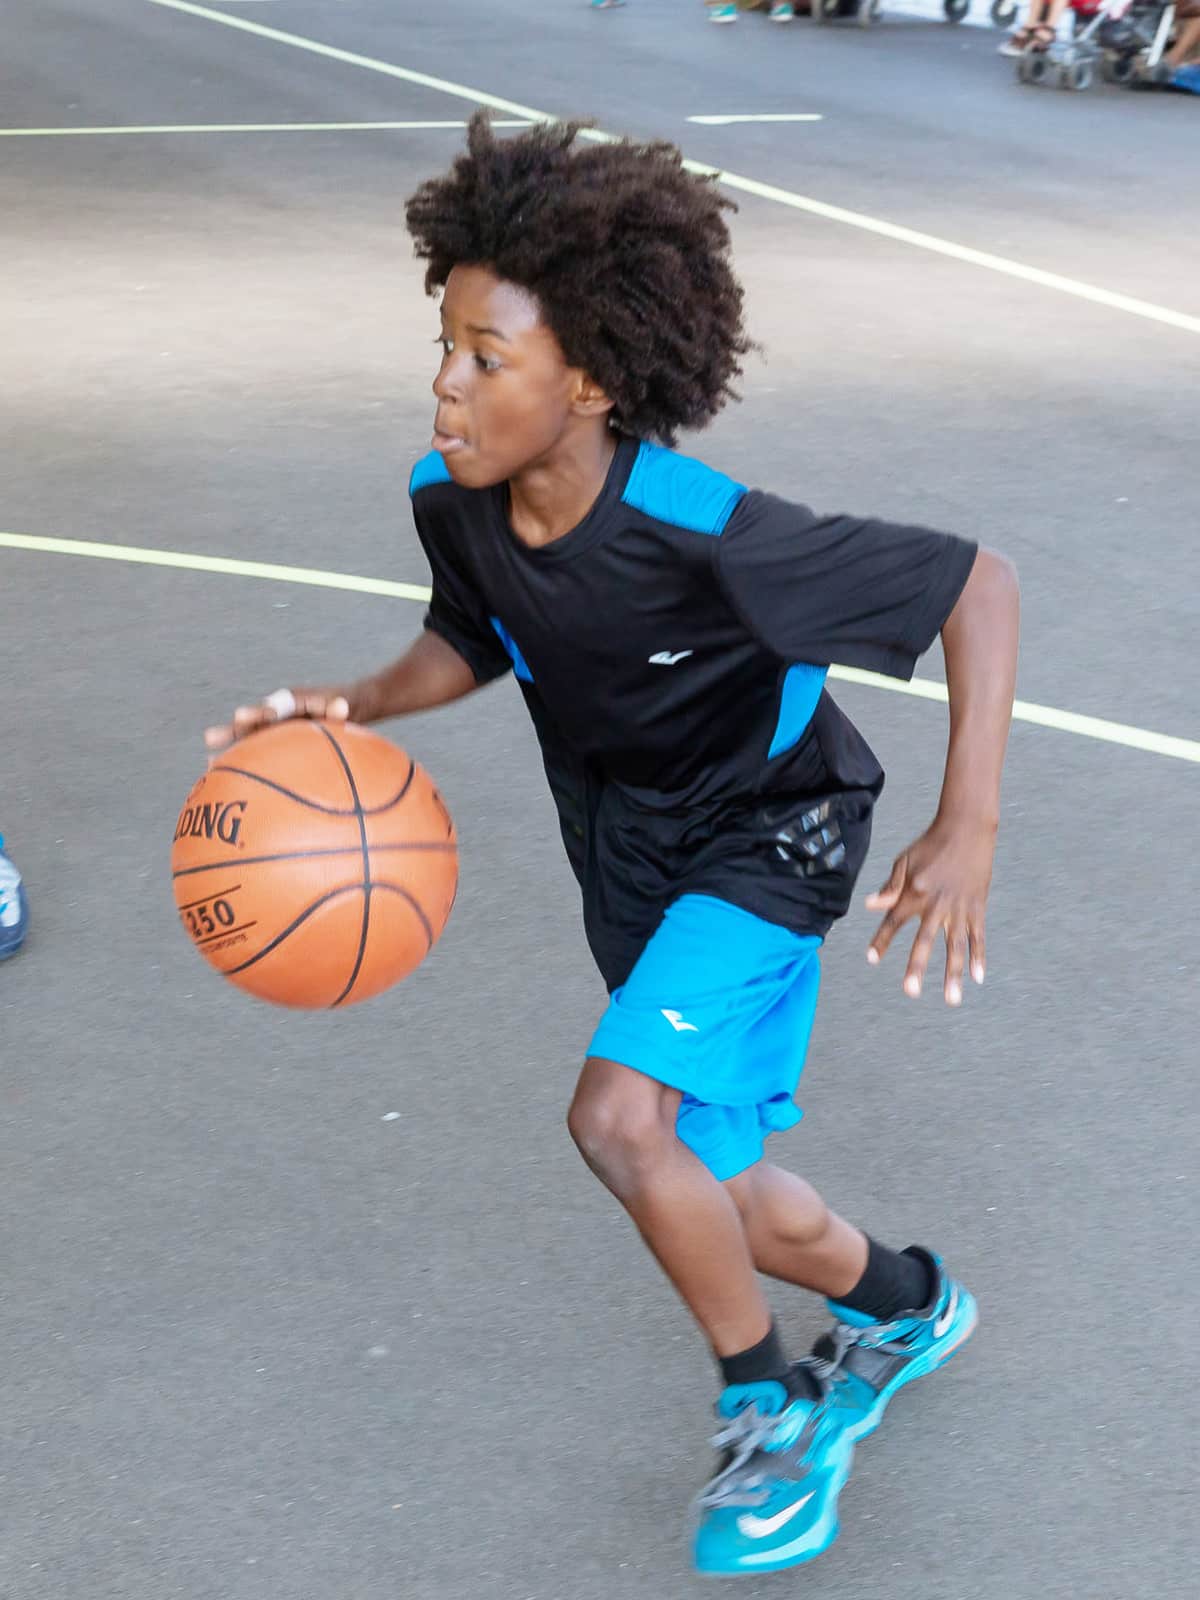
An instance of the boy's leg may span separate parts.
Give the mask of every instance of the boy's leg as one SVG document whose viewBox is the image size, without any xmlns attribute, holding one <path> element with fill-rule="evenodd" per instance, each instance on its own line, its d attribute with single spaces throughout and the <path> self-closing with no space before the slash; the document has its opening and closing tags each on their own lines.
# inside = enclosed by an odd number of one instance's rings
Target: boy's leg
<svg viewBox="0 0 1200 1600">
<path fill-rule="evenodd" d="M 744 1352 L 760 1342 L 771 1328 L 771 1316 L 755 1268 L 738 1205 L 732 1195 L 677 1136 L 676 1125 L 681 1094 L 631 1068 L 593 1056 L 585 1062 L 568 1116 L 568 1129 L 591 1169 L 619 1200 L 701 1328 L 718 1358 Z"/>
<path fill-rule="evenodd" d="M 762 1161 L 722 1184 L 677 1135 L 676 1126 L 681 1094 L 624 1065 L 594 1057 L 585 1062 L 568 1117 L 569 1130 L 589 1166 L 627 1210 L 646 1243 L 702 1329 L 718 1360 L 749 1351 L 769 1334 L 773 1321 L 756 1274 L 760 1272 L 802 1286 L 870 1315 L 885 1316 L 926 1304 L 933 1287 L 924 1264 L 915 1257 L 885 1249 L 833 1212 L 804 1180 Z"/>
<path fill-rule="evenodd" d="M 830 1210 L 809 1183 L 762 1160 L 725 1182 L 742 1216 L 751 1254 L 759 1272 L 821 1293 L 834 1303 L 875 1319 L 886 1319 L 926 1305 L 937 1287 L 935 1275 L 922 1255 L 892 1250 L 874 1240 Z"/>
<path fill-rule="evenodd" d="M 863 1276 L 868 1262 L 868 1240 L 863 1233 L 828 1208 L 817 1192 L 805 1181 L 762 1160 L 724 1183 L 739 1211 L 754 1264 L 761 1273 L 819 1292 L 835 1301 L 852 1292 Z"/>
<path fill-rule="evenodd" d="M 833 1212 L 804 1180 L 761 1161 L 722 1184 L 678 1136 L 676 1126 L 681 1094 L 628 1067 L 593 1056 L 585 1063 L 568 1116 L 568 1127 L 589 1166 L 627 1210 L 646 1243 L 702 1329 L 718 1359 L 741 1354 L 763 1341 L 773 1322 L 756 1273 L 761 1272 L 879 1315 L 926 1303 L 930 1288 L 926 1271 L 914 1258 L 884 1249 Z M 855 1297 L 865 1289 L 865 1304 Z"/>
<path fill-rule="evenodd" d="M 837 1535 L 837 1500 L 854 1458 L 851 1436 L 826 1380 L 815 1378 L 809 1365 L 789 1367 L 761 1290 L 736 1202 L 714 1173 L 677 1134 L 681 1092 L 607 1058 L 588 1057 L 568 1117 L 569 1129 L 590 1167 L 621 1202 L 707 1336 L 723 1370 L 725 1386 L 717 1406 L 723 1427 L 713 1442 L 721 1453 L 721 1468 L 700 1497 L 693 1557 L 699 1569 L 713 1574 L 787 1569 L 822 1553 Z"/>
<path fill-rule="evenodd" d="M 784 1170 L 759 1162 L 724 1183 L 741 1211 L 751 1252 L 758 1269 L 782 1280 L 824 1292 L 836 1319 L 832 1333 L 821 1337 L 814 1349 L 815 1373 L 838 1377 L 834 1393 L 849 1436 L 858 1440 L 875 1431 L 892 1396 L 905 1384 L 940 1367 L 969 1338 L 977 1323 L 977 1308 L 972 1294 L 948 1275 L 938 1257 L 914 1245 L 899 1254 L 879 1244 L 831 1212 L 810 1185 Z M 849 1282 L 851 1253 L 846 1239 L 855 1240 L 854 1252 L 862 1265 L 858 1277 Z"/>
</svg>

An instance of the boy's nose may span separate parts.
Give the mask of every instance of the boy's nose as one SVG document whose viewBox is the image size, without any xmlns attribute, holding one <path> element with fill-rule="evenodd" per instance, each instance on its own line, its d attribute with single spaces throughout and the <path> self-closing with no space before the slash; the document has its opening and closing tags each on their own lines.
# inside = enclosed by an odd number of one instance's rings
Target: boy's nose
<svg viewBox="0 0 1200 1600">
<path fill-rule="evenodd" d="M 432 385 L 432 391 L 438 400 L 457 400 L 461 395 L 461 385 L 455 378 L 456 364 L 448 358 L 441 365 Z"/>
</svg>

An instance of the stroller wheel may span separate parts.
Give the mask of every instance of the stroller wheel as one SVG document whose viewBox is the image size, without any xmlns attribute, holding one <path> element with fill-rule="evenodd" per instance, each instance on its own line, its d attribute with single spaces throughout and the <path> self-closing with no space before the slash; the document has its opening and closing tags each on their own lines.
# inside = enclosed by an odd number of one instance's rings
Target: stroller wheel
<svg viewBox="0 0 1200 1600">
<path fill-rule="evenodd" d="M 961 23 L 967 16 L 970 9 L 970 0 L 943 0 L 943 12 L 947 21 L 953 23 Z"/>
<path fill-rule="evenodd" d="M 1018 61 L 1018 74 L 1022 82 L 1033 85 L 1043 83 L 1047 75 L 1049 63 L 1044 52 L 1026 52 Z"/>
<path fill-rule="evenodd" d="M 1075 60 L 1060 67 L 1058 81 L 1059 87 L 1068 91 L 1084 91 L 1091 87 L 1093 80 L 1093 70 L 1091 62 L 1087 60 Z"/>
<path fill-rule="evenodd" d="M 837 17 L 840 7 L 840 0 L 813 0 L 812 13 L 813 19 L 820 23 L 826 23 Z"/>
<path fill-rule="evenodd" d="M 1124 86 L 1132 82 L 1136 73 L 1136 58 L 1128 56 L 1106 56 L 1102 62 L 1101 75 L 1107 82 Z"/>
<path fill-rule="evenodd" d="M 1017 0 L 992 0 L 989 13 L 992 22 L 997 26 L 1006 27 L 1015 19 L 1018 11 L 1018 5 Z"/>
<path fill-rule="evenodd" d="M 860 27 L 867 28 L 878 19 L 882 8 L 882 0 L 859 0 L 856 19 Z"/>
</svg>

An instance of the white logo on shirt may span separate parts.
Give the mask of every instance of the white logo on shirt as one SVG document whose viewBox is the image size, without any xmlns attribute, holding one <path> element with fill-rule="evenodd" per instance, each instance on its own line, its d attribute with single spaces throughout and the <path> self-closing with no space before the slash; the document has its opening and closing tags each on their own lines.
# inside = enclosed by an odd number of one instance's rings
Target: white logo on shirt
<svg viewBox="0 0 1200 1600">
<path fill-rule="evenodd" d="M 654 664 L 666 666 L 672 666 L 692 655 L 693 653 L 691 649 L 678 652 L 661 651 L 652 655 L 648 658 L 650 664 Z"/>
<path fill-rule="evenodd" d="M 661 1013 L 677 1032 L 690 1031 L 700 1031 L 698 1026 L 685 1021 L 679 1011 L 663 1008 Z"/>
</svg>

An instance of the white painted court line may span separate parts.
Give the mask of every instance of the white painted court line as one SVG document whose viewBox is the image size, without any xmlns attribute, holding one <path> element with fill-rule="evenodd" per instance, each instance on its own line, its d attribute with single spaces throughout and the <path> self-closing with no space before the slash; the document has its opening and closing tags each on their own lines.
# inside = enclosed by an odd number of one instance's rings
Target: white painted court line
<svg viewBox="0 0 1200 1600">
<path fill-rule="evenodd" d="M 431 598 L 428 587 L 323 570 L 97 542 L 0 532 L 0 548 L 85 557 L 284 582 L 384 596 L 425 603 Z M 1200 742 L 1020 700 L 1014 703 L 1013 719 L 1200 765 Z M 947 690 L 942 683 L 917 678 L 907 683 L 858 669 L 836 666 L 830 669 L 830 678 L 924 699 L 947 702 Z"/>
<path fill-rule="evenodd" d="M 359 54 L 323 44 L 317 41 L 194 4 L 187 0 L 148 0 L 146 2 L 186 13 L 261 37 L 302 49 L 310 53 L 375 72 L 423 87 L 428 88 L 533 122 L 556 121 L 554 117 L 501 97 L 470 89 L 456 83 Z"/>
<path fill-rule="evenodd" d="M 687 118 L 689 123 L 711 126 L 721 126 L 746 123 L 807 123 L 824 121 L 823 114 L 815 113 L 757 113 L 753 114 L 716 114 L 694 115 Z"/>
<path fill-rule="evenodd" d="M 1014 700 L 1013 719 L 1190 762 L 1200 763 L 1200 741 L 1166 735 L 1103 719 L 1019 700 Z M 830 670 L 830 677 L 847 682 L 947 703 L 948 695 L 945 685 L 932 680 L 914 679 L 906 683 L 860 669 L 834 666 Z"/>
<path fill-rule="evenodd" d="M 0 532 L 0 548 L 69 555 L 302 584 L 427 602 L 431 593 L 426 587 L 321 570 L 123 545 Z"/>
<path fill-rule="evenodd" d="M 0 128 L 0 137 L 41 137 L 221 133 L 360 131 L 395 130 L 403 131 L 426 130 L 463 130 L 468 124 L 461 120 L 433 120 L 309 123 L 150 125 L 61 127 L 53 128 Z M 497 119 L 494 126 L 513 128 L 532 126 L 528 119 L 504 121 Z"/>
<path fill-rule="evenodd" d="M 885 238 L 1105 307 L 1193 334 L 1200 334 L 1200 316 L 1192 315 L 941 238 L 690 160 L 683 164 L 698 175 L 717 176 L 725 187 Z M 448 80 L 441 79 L 223 13 L 183 0 L 146 0 L 152 4 L 176 10 L 319 55 L 425 87 L 533 122 L 559 121 L 549 113 Z M 610 143 L 616 136 L 592 128 L 582 136 Z"/>
</svg>

